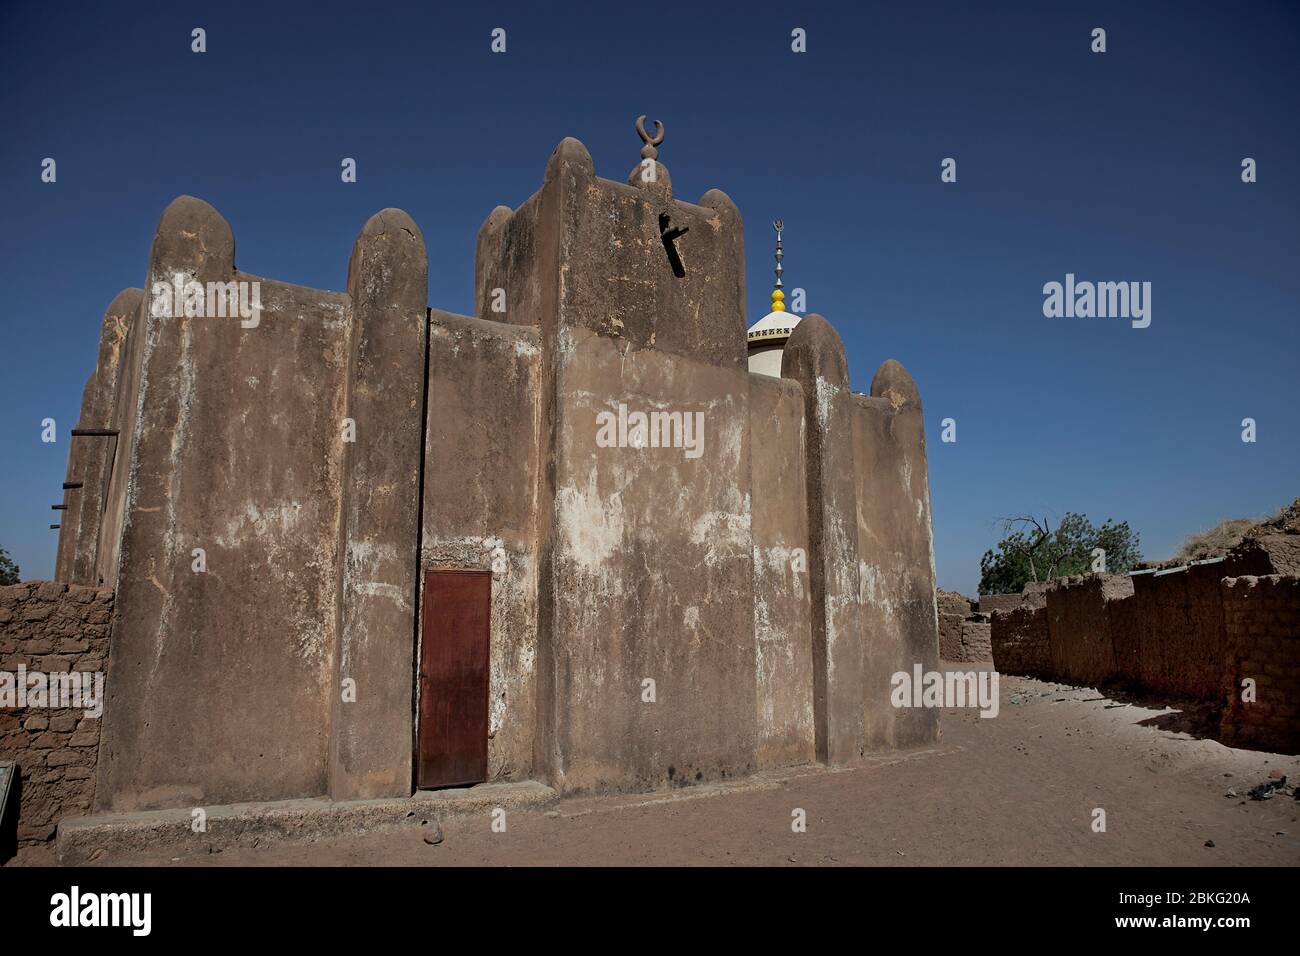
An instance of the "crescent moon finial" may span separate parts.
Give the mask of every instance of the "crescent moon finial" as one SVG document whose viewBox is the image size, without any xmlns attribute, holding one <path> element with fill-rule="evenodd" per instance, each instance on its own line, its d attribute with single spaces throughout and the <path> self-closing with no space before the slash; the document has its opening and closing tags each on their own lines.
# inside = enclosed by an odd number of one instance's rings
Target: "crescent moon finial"
<svg viewBox="0 0 1300 956">
<path fill-rule="evenodd" d="M 662 123 L 658 120 L 654 120 L 655 134 L 652 138 L 645 128 L 646 115 L 642 114 L 637 120 L 635 126 L 637 132 L 644 144 L 641 151 L 641 158 L 656 159 L 658 155 L 657 147 L 663 142 L 665 129 Z"/>
</svg>

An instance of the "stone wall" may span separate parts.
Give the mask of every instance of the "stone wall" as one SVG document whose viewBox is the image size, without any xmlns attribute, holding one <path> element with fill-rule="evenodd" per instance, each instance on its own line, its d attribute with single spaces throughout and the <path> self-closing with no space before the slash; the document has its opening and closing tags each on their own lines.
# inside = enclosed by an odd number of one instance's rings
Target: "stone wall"
<svg viewBox="0 0 1300 956">
<path fill-rule="evenodd" d="M 1257 747 L 1287 753 L 1300 753 L 1300 577 L 1293 575 L 1227 577 L 1222 583 L 1226 644 L 1224 678 L 1224 691 L 1227 703 L 1223 717 L 1221 739 L 1229 745 Z M 1248 678 L 1255 681 L 1255 701 L 1244 701 L 1242 682 Z"/>
<path fill-rule="evenodd" d="M 19 666 L 41 674 L 77 672 L 103 675 L 108 655 L 110 624 L 114 596 L 112 589 L 31 581 L 0 588 L 0 674 L 0 728 L 0 760 L 16 760 L 21 770 L 21 803 L 18 822 L 19 843 L 28 844 L 50 839 L 61 816 L 86 813 L 93 804 L 101 722 L 82 708 L 37 706 L 11 707 L 5 694 L 14 693 Z"/>
</svg>

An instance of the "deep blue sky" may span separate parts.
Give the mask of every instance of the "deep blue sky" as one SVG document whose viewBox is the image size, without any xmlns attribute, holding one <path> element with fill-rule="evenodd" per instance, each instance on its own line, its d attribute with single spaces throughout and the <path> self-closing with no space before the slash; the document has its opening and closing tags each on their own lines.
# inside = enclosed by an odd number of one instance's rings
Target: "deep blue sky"
<svg viewBox="0 0 1300 956">
<path fill-rule="evenodd" d="M 587 144 L 600 175 L 622 181 L 639 157 L 632 121 L 641 112 L 667 124 L 661 156 L 682 199 L 719 186 L 745 215 L 750 320 L 765 313 L 771 278 L 771 219 L 786 221 L 786 277 L 844 336 L 855 389 L 865 391 L 879 362 L 894 356 L 916 377 L 926 409 L 939 585 L 971 593 L 1002 516 L 1028 511 L 1129 520 L 1149 557 L 1168 557 L 1185 535 L 1225 518 L 1269 513 L 1300 494 L 1300 314 L 1300 7 L 1295 3 L 858 3 L 444 4 L 42 4 L 5 1 L 0 9 L 0 259 L 3 269 L 0 541 L 30 578 L 51 575 L 56 533 L 48 530 L 103 311 L 120 288 L 141 285 L 157 217 L 178 193 L 207 199 L 233 224 L 240 268 L 294 283 L 341 290 L 354 235 L 374 210 L 399 205 L 422 226 L 429 252 L 431 305 L 471 313 L 475 232 L 494 204 L 518 205 L 538 187 L 549 151 L 567 134 Z M 1082 279 L 1153 282 L 1153 325 L 1137 331 L 1121 320 L 1044 318 L 1042 285 L 1070 272 Z M 340 183 L 342 157 L 358 159 L 359 183 Z M 59 421 L 59 444 L 40 443 L 42 418 Z M 939 442 L 941 418 L 958 420 L 958 443 Z M 489 32 L 507 29 L 508 53 L 489 53 Z M 939 162 L 957 158 L 958 183 L 940 183 Z M 192 27 L 207 29 L 208 53 L 190 53 Z M 1239 440 L 1244 416 L 1258 420 L 1258 444 Z M 1240 161 L 1258 160 L 1259 183 L 1241 183 Z M 790 52 L 790 30 L 806 28 L 809 52 Z M 40 161 L 57 159 L 58 183 L 40 183 Z M 1109 32 L 1104 56 L 1088 50 L 1095 26 Z"/>
</svg>

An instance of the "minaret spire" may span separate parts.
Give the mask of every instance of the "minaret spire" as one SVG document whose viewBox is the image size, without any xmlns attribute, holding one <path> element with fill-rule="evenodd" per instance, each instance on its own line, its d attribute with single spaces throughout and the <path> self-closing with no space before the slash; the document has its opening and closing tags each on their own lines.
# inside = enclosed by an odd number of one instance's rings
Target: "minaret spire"
<svg viewBox="0 0 1300 956">
<path fill-rule="evenodd" d="M 782 279 L 783 269 L 782 265 L 783 255 L 782 241 L 783 221 L 777 220 L 773 222 L 773 227 L 776 232 L 775 265 L 775 287 L 771 296 L 772 304 L 771 312 L 785 312 L 783 285 Z"/>
</svg>

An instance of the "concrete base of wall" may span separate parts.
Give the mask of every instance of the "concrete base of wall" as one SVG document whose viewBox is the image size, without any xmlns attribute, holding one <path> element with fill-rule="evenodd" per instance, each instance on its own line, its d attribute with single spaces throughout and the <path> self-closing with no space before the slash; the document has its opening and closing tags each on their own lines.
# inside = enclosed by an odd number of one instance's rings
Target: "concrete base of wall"
<svg viewBox="0 0 1300 956">
<path fill-rule="evenodd" d="M 530 781 L 520 783 L 488 784 L 467 788 L 419 792 L 408 798 L 336 801 L 321 798 L 236 804 L 205 808 L 207 832 L 193 833 L 190 808 L 66 818 L 58 825 L 57 852 L 60 865 L 86 865 L 106 852 L 174 846 L 192 850 L 197 842 L 213 852 L 234 847 L 254 847 L 283 842 L 307 842 L 399 828 L 418 828 L 430 821 L 481 814 L 486 818 L 497 808 L 512 810 L 544 806 L 556 800 L 555 790 L 543 784 Z"/>
</svg>

